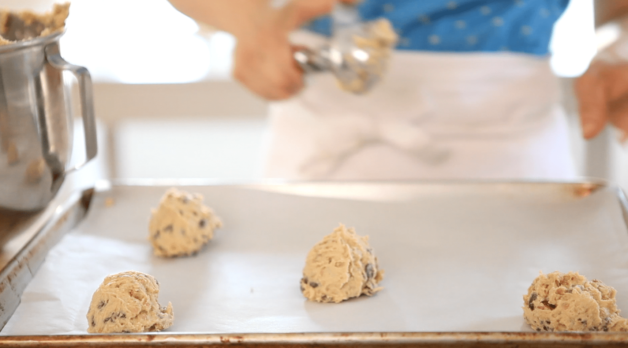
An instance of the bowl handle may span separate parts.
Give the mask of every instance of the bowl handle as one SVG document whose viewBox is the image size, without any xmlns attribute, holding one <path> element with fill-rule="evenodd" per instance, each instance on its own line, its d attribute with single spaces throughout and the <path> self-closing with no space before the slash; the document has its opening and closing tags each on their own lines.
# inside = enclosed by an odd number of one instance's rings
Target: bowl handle
<svg viewBox="0 0 628 348">
<path fill-rule="evenodd" d="M 80 169 L 97 155 L 97 139 L 93 103 L 92 83 L 90 73 L 86 68 L 68 63 L 60 56 L 59 45 L 48 45 L 45 49 L 47 61 L 54 67 L 61 70 L 66 70 L 72 72 L 76 77 L 78 82 L 81 111 L 85 137 L 86 157 L 83 162 L 67 170 L 67 173 Z"/>
</svg>

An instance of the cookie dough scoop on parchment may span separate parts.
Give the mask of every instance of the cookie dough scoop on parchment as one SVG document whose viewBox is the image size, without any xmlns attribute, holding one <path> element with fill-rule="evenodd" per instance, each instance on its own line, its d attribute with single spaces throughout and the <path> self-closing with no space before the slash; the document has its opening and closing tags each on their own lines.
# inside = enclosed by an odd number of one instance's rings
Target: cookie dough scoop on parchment
<svg viewBox="0 0 628 348">
<path fill-rule="evenodd" d="M 213 238 L 215 230 L 222 226 L 222 222 L 209 207 L 203 205 L 203 196 L 199 194 L 191 194 L 171 187 L 162 198 L 159 207 L 153 210 L 149 225 L 149 240 L 154 248 L 154 254 L 163 257 L 170 257 L 191 255 L 196 253 Z"/>
<path fill-rule="evenodd" d="M 92 333 L 124 333 L 154 331 L 160 331 L 172 326 L 174 319 L 172 304 L 168 303 L 168 307 L 161 307 L 158 302 L 159 284 L 155 278 L 147 274 L 131 271 L 106 276 L 103 282 L 93 295 L 87 315 L 88 327 L 87 332 Z"/>
<path fill-rule="evenodd" d="M 383 279 L 384 271 L 379 268 L 377 257 L 374 256 L 373 251 L 368 242 L 368 236 L 358 236 L 353 228 L 347 228 L 342 224 L 330 234 L 326 236 L 309 251 L 301 280 L 300 287 L 304 296 L 311 301 L 333 303 L 338 303 L 348 299 L 364 295 L 371 296 L 383 288 L 377 285 Z"/>
<path fill-rule="evenodd" d="M 622 318 L 616 304 L 616 290 L 598 280 L 588 280 L 577 272 L 571 272 L 564 274 L 560 272 L 554 272 L 546 275 L 541 272 L 528 289 L 528 293 L 523 296 L 524 304 L 523 308 L 525 321 L 536 331 L 628 331 L 628 319 Z"/>
</svg>

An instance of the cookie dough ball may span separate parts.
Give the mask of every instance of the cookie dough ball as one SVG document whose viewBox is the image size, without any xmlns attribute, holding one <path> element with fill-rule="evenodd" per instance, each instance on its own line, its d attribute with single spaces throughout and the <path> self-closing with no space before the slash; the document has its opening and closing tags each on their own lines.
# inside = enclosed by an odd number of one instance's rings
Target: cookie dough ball
<svg viewBox="0 0 628 348">
<path fill-rule="evenodd" d="M 392 52 L 398 40 L 398 37 L 391 23 L 386 19 L 384 18 L 366 23 L 364 35 L 354 35 L 353 42 L 355 46 L 368 54 L 366 61 L 357 59 L 354 55 L 353 50 L 345 54 L 344 58 L 349 65 L 356 73 L 354 78 L 349 80 L 345 79 L 338 80 L 340 87 L 345 90 L 356 93 L 362 93 L 367 91 L 374 77 L 381 78 L 386 70 Z"/>
<path fill-rule="evenodd" d="M 159 285 L 155 277 L 139 272 L 129 271 L 108 276 L 94 293 L 87 316 L 89 333 L 109 333 L 159 331 L 172 326 L 174 318 L 172 304 L 168 303 L 168 307 L 161 307 L 158 302 Z"/>
<path fill-rule="evenodd" d="M 162 197 L 159 207 L 153 210 L 149 225 L 149 239 L 153 246 L 155 256 L 170 257 L 188 255 L 198 252 L 213 236 L 214 230 L 222 226 L 221 220 L 214 214 L 212 210 L 202 204 L 203 198 L 200 194 L 191 194 L 172 188 Z"/>
<path fill-rule="evenodd" d="M 523 296 L 524 302 L 524 317 L 527 323 L 536 331 L 628 331 L 628 321 L 620 316 L 615 300 L 616 290 L 598 280 L 587 281 L 585 277 L 576 272 L 570 272 L 566 274 L 555 272 L 546 275 L 541 272 L 529 288 L 527 294 Z"/>
<path fill-rule="evenodd" d="M 384 271 L 379 269 L 378 261 L 368 243 L 368 236 L 362 237 L 357 235 L 352 227 L 348 229 L 342 224 L 330 234 L 324 237 L 322 241 L 316 244 L 309 252 L 301 281 L 301 291 L 307 299 L 319 302 L 338 303 L 345 300 L 363 295 L 371 296 L 382 289 L 378 284 L 383 278 Z"/>
</svg>

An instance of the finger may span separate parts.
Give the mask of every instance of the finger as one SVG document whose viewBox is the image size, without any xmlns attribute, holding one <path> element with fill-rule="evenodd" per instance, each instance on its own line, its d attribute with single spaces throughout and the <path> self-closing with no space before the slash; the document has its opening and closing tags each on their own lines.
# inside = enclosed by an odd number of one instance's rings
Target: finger
<svg viewBox="0 0 628 348">
<path fill-rule="evenodd" d="M 607 63 L 599 63 L 598 67 L 600 71 L 600 76 L 603 80 L 606 87 L 606 94 L 609 101 L 615 101 L 624 98 L 628 95 L 628 64 L 623 64 L 611 65 Z"/>
<path fill-rule="evenodd" d="M 583 135 L 585 139 L 590 139 L 596 136 L 604 127 L 607 121 L 607 111 L 605 90 L 597 68 L 592 66 L 587 72 L 575 81 L 575 92 L 579 102 L 579 111 L 582 127 Z"/>
<path fill-rule="evenodd" d="M 628 100 L 626 99 L 611 104 L 609 111 L 609 120 L 614 126 L 620 130 L 622 139 L 620 139 L 621 142 L 625 142 L 628 135 Z"/>
<path fill-rule="evenodd" d="M 317 17 L 329 14 L 332 10 L 336 0 L 293 0 L 289 5 L 284 8 L 287 28 L 287 30 L 293 30 L 301 26 L 307 22 Z"/>
<path fill-rule="evenodd" d="M 265 99 L 270 100 L 280 100 L 289 98 L 299 92 L 303 86 L 302 77 L 298 70 L 294 72 L 288 69 L 281 69 L 263 68 L 259 66 L 245 65 L 238 65 L 234 67 L 234 78 L 240 82 L 253 92 Z"/>
</svg>

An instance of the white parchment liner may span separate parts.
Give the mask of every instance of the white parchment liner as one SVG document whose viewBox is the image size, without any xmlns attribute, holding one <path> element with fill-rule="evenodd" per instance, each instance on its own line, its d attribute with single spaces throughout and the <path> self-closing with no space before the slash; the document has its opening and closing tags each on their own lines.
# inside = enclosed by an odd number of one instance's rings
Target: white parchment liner
<svg viewBox="0 0 628 348">
<path fill-rule="evenodd" d="M 345 199 L 309 197 L 228 186 L 195 186 L 182 189 L 203 194 L 207 203 L 224 219 L 225 227 L 217 232 L 215 239 L 195 257 L 168 259 L 155 258 L 146 239 L 150 208 L 155 207 L 167 187 L 118 186 L 97 195 L 87 219 L 55 246 L 23 295 L 20 306 L 2 331 L 6 335 L 86 334 L 87 322 L 85 317 L 92 294 L 106 275 L 127 270 L 146 272 L 156 277 L 161 283 L 160 303 L 172 301 L 176 322 L 167 332 L 238 333 L 436 331 L 528 331 L 522 316 L 523 295 L 539 271 L 579 271 L 590 279 L 597 278 L 618 289 L 618 306 L 628 312 L 628 233 L 614 189 L 604 188 L 587 197 L 578 197 L 569 187 L 558 184 L 453 184 L 382 186 L 370 184 L 361 189 L 354 184 L 354 192 L 376 192 L 386 199 Z M 339 304 L 322 304 L 305 301 L 299 290 L 299 280 L 307 251 L 341 222 L 354 227 L 359 234 L 370 235 L 370 242 L 386 274 L 381 292 L 370 298 L 359 298 Z M 106 207 L 104 198 L 114 198 L 114 206 Z"/>
</svg>

